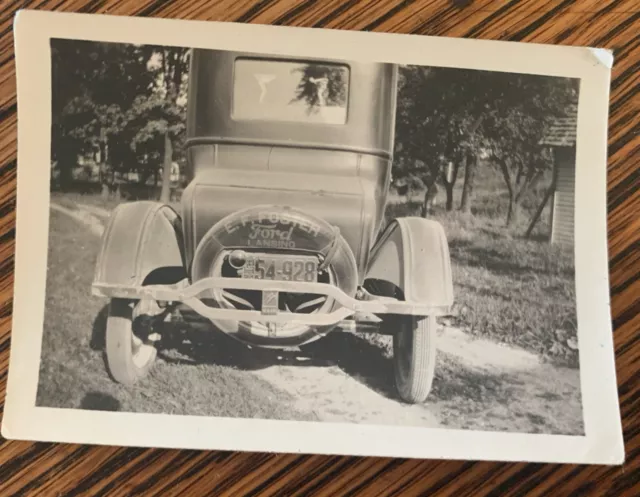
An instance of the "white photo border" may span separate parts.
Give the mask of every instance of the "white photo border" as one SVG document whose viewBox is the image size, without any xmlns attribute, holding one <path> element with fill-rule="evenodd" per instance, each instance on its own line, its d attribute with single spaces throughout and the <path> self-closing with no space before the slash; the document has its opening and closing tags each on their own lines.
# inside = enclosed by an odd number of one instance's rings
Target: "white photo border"
<svg viewBox="0 0 640 497">
<path fill-rule="evenodd" d="M 2 435 L 8 439 L 129 446 L 419 458 L 610 464 L 620 464 L 625 460 L 615 368 L 610 307 L 607 238 L 606 180 L 608 106 L 612 53 L 603 49 L 362 32 L 201 21 L 188 21 L 20 10 L 14 24 L 18 94 L 17 217 L 13 321 L 9 372 Z M 43 329 L 49 220 L 51 117 L 51 65 L 50 40 L 56 38 L 202 48 L 462 68 L 580 78 L 576 167 L 575 257 L 580 373 L 585 436 L 485 432 L 468 430 L 205 417 L 45 408 L 35 406 Z"/>
</svg>

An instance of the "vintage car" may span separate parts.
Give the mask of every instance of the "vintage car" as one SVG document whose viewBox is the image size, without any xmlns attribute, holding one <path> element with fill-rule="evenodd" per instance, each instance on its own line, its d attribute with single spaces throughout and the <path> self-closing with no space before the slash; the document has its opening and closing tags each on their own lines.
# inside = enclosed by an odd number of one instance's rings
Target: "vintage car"
<svg viewBox="0 0 640 497">
<path fill-rule="evenodd" d="M 190 58 L 187 117 L 188 184 L 181 198 L 181 214 L 162 202 L 140 201 L 121 204 L 112 214 L 104 235 L 91 291 L 110 300 L 106 331 L 106 359 L 112 378 L 129 386 L 147 373 L 156 358 L 155 335 L 148 324 L 137 331 L 136 322 L 152 323 L 154 317 L 161 319 L 174 306 L 188 306 L 221 331 L 251 347 L 296 348 L 320 338 L 333 330 L 353 330 L 358 318 L 376 321 L 377 332 L 392 335 L 395 381 L 399 398 L 408 403 L 424 402 L 432 386 L 436 352 L 436 318 L 451 311 L 453 293 L 448 244 L 443 228 L 437 222 L 417 217 L 404 217 L 387 221 L 385 215 L 393 157 L 398 68 L 392 64 L 305 59 L 194 49 Z"/>
</svg>

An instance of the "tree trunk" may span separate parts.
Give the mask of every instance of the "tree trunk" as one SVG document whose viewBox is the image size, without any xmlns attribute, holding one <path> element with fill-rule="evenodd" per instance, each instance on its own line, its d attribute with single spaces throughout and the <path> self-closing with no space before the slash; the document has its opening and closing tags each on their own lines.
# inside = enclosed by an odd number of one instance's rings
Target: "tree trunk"
<svg viewBox="0 0 640 497">
<path fill-rule="evenodd" d="M 465 175 L 462 194 L 460 209 L 463 213 L 471 213 L 471 204 L 477 164 L 477 157 L 473 154 L 469 153 L 466 158 Z"/>
<path fill-rule="evenodd" d="M 141 170 L 139 169 L 136 171 L 138 175 L 138 185 L 141 186 L 145 185 L 152 173 L 151 173 L 147 170 Z"/>
<path fill-rule="evenodd" d="M 62 158 L 64 159 L 58 161 L 59 177 L 59 182 L 61 190 L 65 191 L 69 190 L 73 182 L 72 167 L 72 163 L 70 158 L 67 162 L 66 158 Z"/>
<path fill-rule="evenodd" d="M 437 187 L 435 183 L 431 183 L 428 187 L 425 193 L 424 199 L 421 212 L 421 216 L 425 218 L 429 216 L 432 212 L 435 204 L 435 199 L 437 195 Z"/>
<path fill-rule="evenodd" d="M 163 177 L 160 201 L 167 204 L 170 200 L 170 184 L 173 154 L 171 139 L 167 130 L 165 133 L 164 144 L 164 154 Z"/>
<path fill-rule="evenodd" d="M 513 224 L 514 218 L 516 214 L 515 209 L 516 209 L 515 200 L 516 196 L 507 164 L 505 160 L 501 158 L 496 159 L 501 171 L 503 175 L 504 180 L 508 190 L 509 200 L 507 215 L 506 220 L 506 226 L 509 227 Z"/>
<path fill-rule="evenodd" d="M 453 209 L 453 191 L 454 183 L 452 182 L 450 183 L 446 183 L 445 185 L 446 197 L 446 201 L 445 208 L 446 206 L 446 211 L 452 211 Z"/>
<path fill-rule="evenodd" d="M 515 197 L 510 190 L 509 195 L 509 201 L 507 214 L 506 221 L 506 226 L 511 227 L 517 223 L 518 217 L 518 204 L 515 199 Z"/>
<path fill-rule="evenodd" d="M 529 225 L 525 234 L 525 238 L 529 238 L 543 210 L 555 190 L 555 181 L 552 181 L 552 183 L 547 190 L 542 201 L 539 205 Z"/>
<path fill-rule="evenodd" d="M 459 161 L 450 161 L 447 166 L 447 169 L 442 171 L 442 181 L 444 185 L 446 194 L 446 202 L 445 207 L 447 211 L 453 210 L 453 190 L 457 177 L 459 169 Z"/>
</svg>

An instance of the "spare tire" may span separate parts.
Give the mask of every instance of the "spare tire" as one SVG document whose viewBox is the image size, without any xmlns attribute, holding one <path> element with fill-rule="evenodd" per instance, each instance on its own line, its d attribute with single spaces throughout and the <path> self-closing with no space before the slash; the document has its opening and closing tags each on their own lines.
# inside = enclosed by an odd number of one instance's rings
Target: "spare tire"
<svg viewBox="0 0 640 497">
<path fill-rule="evenodd" d="M 201 239 L 195 251 L 191 272 L 192 282 L 212 276 L 235 277 L 236 273 L 230 267 L 228 256 L 235 250 L 260 253 L 295 254 L 318 257 L 319 267 L 318 281 L 337 286 L 349 296 L 353 296 L 357 289 L 358 276 L 355 258 L 348 244 L 337 228 L 323 220 L 297 209 L 285 206 L 261 205 L 237 211 L 216 223 Z M 332 327 L 315 328 L 297 323 L 278 324 L 274 331 L 273 324 L 270 329 L 264 323 L 223 321 L 216 320 L 215 324 L 225 332 L 235 334 L 252 343 L 305 342 L 326 333 Z M 330 312 L 338 305 L 331 299 L 327 299 L 318 294 L 297 294 L 293 293 L 280 295 L 281 312 L 292 312 Z M 261 292 L 213 289 L 204 295 L 209 305 L 224 308 L 259 308 Z"/>
</svg>

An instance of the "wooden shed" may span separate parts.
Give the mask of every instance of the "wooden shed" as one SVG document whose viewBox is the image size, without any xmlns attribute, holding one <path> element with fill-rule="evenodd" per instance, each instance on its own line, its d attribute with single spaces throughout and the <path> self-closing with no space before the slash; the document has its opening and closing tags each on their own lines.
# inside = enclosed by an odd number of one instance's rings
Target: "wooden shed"
<svg viewBox="0 0 640 497">
<path fill-rule="evenodd" d="M 575 162 L 577 123 L 577 106 L 573 106 L 564 117 L 554 119 L 541 141 L 541 145 L 550 147 L 553 153 L 554 163 L 553 177 L 549 192 L 539 209 L 540 213 L 546 203 L 551 199 L 550 222 L 550 243 L 573 245 L 574 241 L 575 189 L 576 166 Z M 530 232 L 537 219 L 535 217 L 527 233 Z"/>
</svg>

